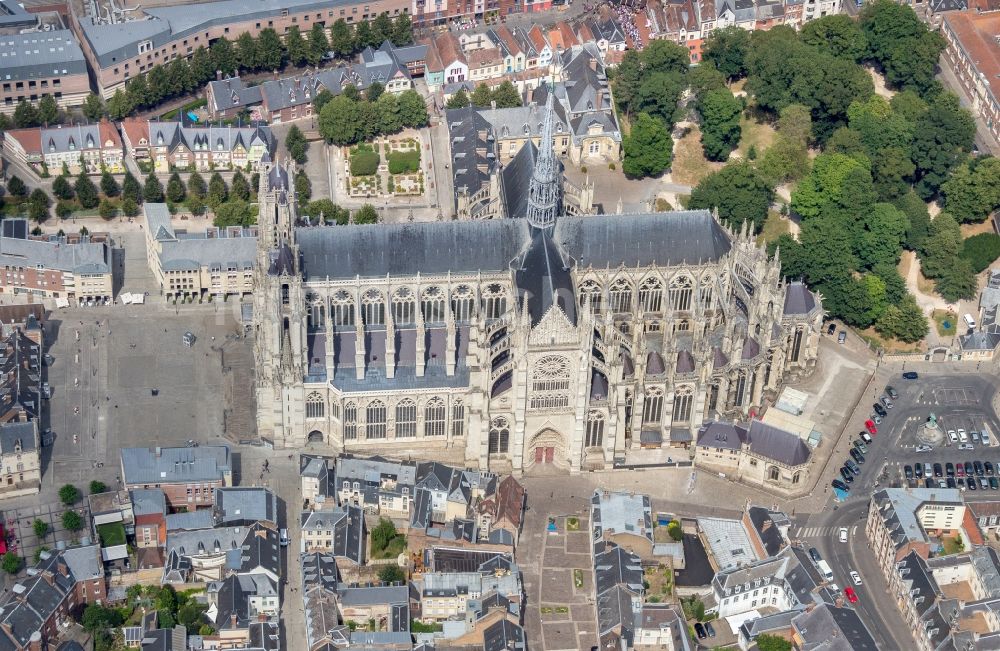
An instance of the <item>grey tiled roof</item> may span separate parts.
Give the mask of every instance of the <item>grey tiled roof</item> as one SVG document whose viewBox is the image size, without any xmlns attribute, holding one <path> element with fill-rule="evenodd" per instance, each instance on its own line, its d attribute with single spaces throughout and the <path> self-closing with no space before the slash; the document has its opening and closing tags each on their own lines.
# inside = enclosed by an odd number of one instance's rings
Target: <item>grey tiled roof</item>
<svg viewBox="0 0 1000 651">
<path fill-rule="evenodd" d="M 797 315 L 810 313 L 816 306 L 815 296 L 807 287 L 803 282 L 792 282 L 787 285 L 783 312 L 786 315 Z"/>
<path fill-rule="evenodd" d="M 4 454 L 13 454 L 18 445 L 23 452 L 34 451 L 37 447 L 37 421 L 33 420 L 28 422 L 11 422 L 0 424 L 0 451 Z"/>
<path fill-rule="evenodd" d="M 750 451 L 761 456 L 778 462 L 788 466 L 798 466 L 807 462 L 811 454 L 807 444 L 796 435 L 754 419 L 750 424 L 748 434 L 750 442 Z"/>
<path fill-rule="evenodd" d="M 164 493 L 161 489 L 132 489 L 131 494 L 134 515 L 137 516 L 151 514 L 166 514 L 166 505 Z"/>
<path fill-rule="evenodd" d="M 103 274 L 110 273 L 109 252 L 106 244 L 97 242 L 84 242 L 73 244 L 56 241 L 45 241 L 0 237 L 0 264 L 14 266 L 32 266 L 41 265 L 45 268 L 78 274 Z"/>
<path fill-rule="evenodd" d="M 270 489 L 259 487 L 230 487 L 214 489 L 212 514 L 217 526 L 245 524 L 260 521 L 276 524 L 278 513 L 277 497 Z"/>
<path fill-rule="evenodd" d="M 231 472 L 230 452 L 228 446 L 201 446 L 196 448 L 122 448 L 121 453 L 123 480 L 126 484 L 147 484 L 222 480 L 226 473 Z"/>
</svg>

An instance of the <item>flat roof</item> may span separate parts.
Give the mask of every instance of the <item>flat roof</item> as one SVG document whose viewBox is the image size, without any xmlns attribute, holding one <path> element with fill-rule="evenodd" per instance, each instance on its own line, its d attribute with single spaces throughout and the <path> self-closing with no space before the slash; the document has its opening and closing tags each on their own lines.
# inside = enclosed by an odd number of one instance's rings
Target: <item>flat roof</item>
<svg viewBox="0 0 1000 651">
<path fill-rule="evenodd" d="M 35 32 L 26 34 L 0 35 L 0 80 L 18 80 L 86 73 L 86 66 L 83 53 L 73 33 L 66 29 L 46 32 Z M 2 14 L 0 14 L 0 26 L 2 26 Z"/>
<path fill-rule="evenodd" d="M 738 520 L 706 517 L 697 519 L 698 525 L 704 534 L 704 538 L 709 546 L 709 550 L 715 558 L 719 571 L 730 569 L 749 564 L 759 560 L 754 552 L 753 546 L 743 527 L 742 523 Z"/>
</svg>

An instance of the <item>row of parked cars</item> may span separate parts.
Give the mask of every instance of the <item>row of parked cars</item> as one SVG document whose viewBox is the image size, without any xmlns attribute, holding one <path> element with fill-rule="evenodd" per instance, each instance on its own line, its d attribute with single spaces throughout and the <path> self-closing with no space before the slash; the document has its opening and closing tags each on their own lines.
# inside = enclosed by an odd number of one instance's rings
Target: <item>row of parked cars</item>
<svg viewBox="0 0 1000 651">
<path fill-rule="evenodd" d="M 705 622 L 703 623 L 699 622 L 694 624 L 694 629 L 698 639 L 705 639 L 708 637 L 715 637 L 716 633 L 711 622 Z"/>
<path fill-rule="evenodd" d="M 990 461 L 975 460 L 962 462 L 948 462 L 943 464 L 939 462 L 915 463 L 912 467 L 906 464 L 903 469 L 904 476 L 908 482 L 914 485 L 918 484 L 922 481 L 925 487 L 956 488 L 963 490 L 1000 490 L 1000 469 Z"/>
<path fill-rule="evenodd" d="M 878 433 L 878 426 L 887 415 L 889 410 L 893 408 L 893 400 L 897 399 L 899 395 L 896 389 L 891 386 L 886 386 L 885 391 L 877 403 L 873 403 L 873 412 L 869 419 L 865 421 L 865 430 L 860 432 L 857 439 L 853 441 L 849 453 L 850 457 L 839 470 L 840 478 L 835 478 L 832 482 L 832 487 L 849 493 L 850 485 L 861 472 L 860 466 L 864 464 L 868 450 L 867 446 L 873 442 L 873 437 Z"/>
</svg>

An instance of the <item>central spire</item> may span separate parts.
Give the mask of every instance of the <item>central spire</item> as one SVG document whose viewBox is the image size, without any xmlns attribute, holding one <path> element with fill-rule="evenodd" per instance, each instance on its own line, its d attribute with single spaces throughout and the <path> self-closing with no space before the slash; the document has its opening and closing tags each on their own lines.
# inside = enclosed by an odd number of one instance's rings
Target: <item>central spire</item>
<svg viewBox="0 0 1000 651">
<path fill-rule="evenodd" d="M 555 157 L 553 146 L 554 100 L 554 89 L 550 87 L 548 91 L 538 153 L 529 187 L 527 214 L 527 221 L 535 228 L 544 229 L 554 226 L 560 208 L 560 197 L 558 163 Z"/>
</svg>

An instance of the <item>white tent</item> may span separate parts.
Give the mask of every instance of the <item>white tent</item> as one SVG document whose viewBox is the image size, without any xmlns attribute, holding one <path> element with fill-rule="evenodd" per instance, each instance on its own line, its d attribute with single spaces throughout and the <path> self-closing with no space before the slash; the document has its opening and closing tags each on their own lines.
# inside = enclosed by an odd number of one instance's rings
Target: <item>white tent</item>
<svg viewBox="0 0 1000 651">
<path fill-rule="evenodd" d="M 57 308 L 64 308 L 69 307 L 69 303 L 68 299 L 64 298 L 56 298 L 55 303 Z"/>
</svg>

